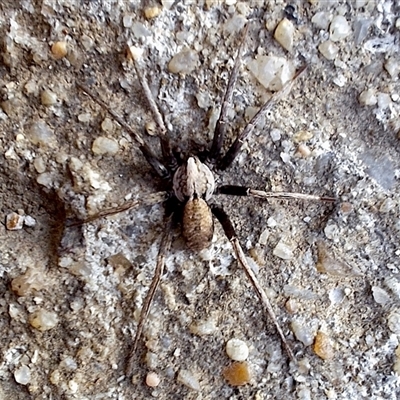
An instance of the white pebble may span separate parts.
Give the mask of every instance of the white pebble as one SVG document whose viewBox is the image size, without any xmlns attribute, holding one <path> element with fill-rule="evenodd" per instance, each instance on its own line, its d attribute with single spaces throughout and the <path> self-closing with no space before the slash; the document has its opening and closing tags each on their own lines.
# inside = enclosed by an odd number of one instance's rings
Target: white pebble
<svg viewBox="0 0 400 400">
<path fill-rule="evenodd" d="M 32 143 L 36 145 L 43 146 L 55 146 L 57 142 L 56 137 L 53 131 L 45 121 L 39 119 L 30 125 L 27 131 L 27 136 Z"/>
<path fill-rule="evenodd" d="M 55 93 L 49 90 L 43 90 L 41 94 L 41 101 L 42 105 L 49 106 L 57 104 L 58 101 L 57 96 Z"/>
<path fill-rule="evenodd" d="M 382 305 L 389 303 L 391 300 L 391 299 L 388 293 L 383 289 L 379 287 L 375 286 L 372 287 L 372 292 L 375 302 Z"/>
<path fill-rule="evenodd" d="M 26 385 L 30 382 L 31 376 L 29 367 L 23 365 L 14 371 L 14 377 L 17 383 L 24 385 Z"/>
<path fill-rule="evenodd" d="M 330 40 L 321 43 L 318 47 L 318 49 L 323 56 L 328 60 L 334 60 L 338 53 L 339 48 Z"/>
<path fill-rule="evenodd" d="M 345 17 L 344 17 L 340 15 L 334 17 L 330 25 L 330 40 L 334 42 L 340 41 L 341 40 L 347 37 L 351 32 L 351 28 Z"/>
<path fill-rule="evenodd" d="M 199 61 L 199 57 L 197 53 L 190 49 L 185 49 L 175 55 L 168 64 L 168 68 L 170 72 L 178 74 L 179 73 L 184 74 L 188 74 L 192 72 L 196 68 Z"/>
<path fill-rule="evenodd" d="M 178 374 L 177 378 L 178 382 L 179 382 L 191 389 L 196 391 L 200 391 L 200 385 L 198 380 L 196 376 L 191 372 L 187 370 L 181 369 Z"/>
<path fill-rule="evenodd" d="M 279 141 L 281 138 L 281 131 L 278 129 L 275 128 L 270 131 L 270 133 L 271 139 L 275 142 Z"/>
<path fill-rule="evenodd" d="M 30 315 L 29 320 L 29 321 L 31 325 L 32 326 L 40 331 L 45 331 L 49 330 L 53 328 L 57 325 L 58 321 L 57 314 L 43 309 L 38 309 Z"/>
<path fill-rule="evenodd" d="M 35 169 L 38 173 L 42 173 L 45 172 L 46 168 L 46 165 L 44 160 L 43 157 L 40 156 L 36 158 L 35 159 L 33 163 Z"/>
<path fill-rule="evenodd" d="M 293 64 L 282 57 L 270 56 L 258 56 L 257 59 L 253 60 L 248 63 L 248 68 L 256 78 L 266 89 L 276 91 L 282 89 L 283 85 L 294 77 L 295 73 L 295 68 Z"/>
<path fill-rule="evenodd" d="M 325 12 L 318 12 L 312 17 L 311 22 L 314 24 L 319 28 L 325 30 L 327 30 L 329 26 L 330 19 L 329 18 L 329 13 Z"/>
<path fill-rule="evenodd" d="M 146 377 L 146 385 L 150 387 L 156 387 L 159 385 L 160 381 L 160 377 L 154 372 L 149 372 Z"/>
<path fill-rule="evenodd" d="M 210 319 L 203 321 L 198 322 L 191 325 L 190 326 L 190 330 L 192 333 L 200 336 L 209 335 L 215 332 L 217 328 L 216 329 L 216 325 L 215 320 L 210 318 Z"/>
<path fill-rule="evenodd" d="M 389 74 L 393 79 L 397 78 L 400 73 L 400 62 L 394 58 L 390 58 L 385 62 L 384 67 Z"/>
<path fill-rule="evenodd" d="M 115 139 L 102 136 L 96 138 L 93 143 L 92 148 L 93 153 L 97 155 L 114 155 L 118 152 L 119 148 L 119 146 Z"/>
<path fill-rule="evenodd" d="M 276 246 L 273 251 L 273 253 L 275 256 L 280 258 L 284 260 L 289 260 L 293 258 L 293 252 L 291 248 L 287 245 L 281 241 L 276 245 Z"/>
<path fill-rule="evenodd" d="M 388 319 L 388 328 L 394 333 L 398 335 L 400 334 L 400 311 L 398 310 L 394 310 L 389 314 Z"/>
<path fill-rule="evenodd" d="M 368 90 L 365 90 L 360 94 L 358 99 L 360 104 L 366 106 L 371 106 L 377 104 L 377 98 L 375 95 L 375 94 L 374 90 L 370 89 L 366 89 Z"/>
<path fill-rule="evenodd" d="M 102 123 L 101 126 L 102 130 L 106 133 L 112 133 L 114 129 L 114 125 L 111 119 L 109 118 L 105 118 Z"/>
<path fill-rule="evenodd" d="M 308 325 L 303 322 L 298 321 L 294 320 L 291 324 L 291 328 L 293 332 L 297 339 L 307 346 L 311 345 L 314 341 L 315 333 Z"/>
<path fill-rule="evenodd" d="M 24 219 L 24 225 L 28 227 L 34 227 L 36 224 L 36 220 L 32 217 L 30 215 L 26 215 Z"/>
<path fill-rule="evenodd" d="M 292 50 L 293 46 L 293 41 L 295 29 L 292 23 L 292 22 L 285 18 L 281 20 L 276 29 L 274 35 L 275 40 L 285 49 L 290 52 Z"/>
<path fill-rule="evenodd" d="M 226 352 L 229 358 L 230 358 L 235 361 L 245 361 L 248 357 L 249 353 L 249 349 L 246 343 L 240 339 L 232 338 L 227 342 L 226 347 Z"/>
</svg>

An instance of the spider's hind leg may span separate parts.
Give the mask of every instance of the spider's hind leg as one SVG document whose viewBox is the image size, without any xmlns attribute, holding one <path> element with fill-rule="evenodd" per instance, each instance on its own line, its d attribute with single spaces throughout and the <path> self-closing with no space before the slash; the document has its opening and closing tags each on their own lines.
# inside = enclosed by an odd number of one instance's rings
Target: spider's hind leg
<svg viewBox="0 0 400 400">
<path fill-rule="evenodd" d="M 226 235 L 232 244 L 235 255 L 239 263 L 243 269 L 251 283 L 256 293 L 276 328 L 287 353 L 292 361 L 296 364 L 296 359 L 291 348 L 288 343 L 270 302 L 266 294 L 247 261 L 232 224 L 228 216 L 223 209 L 217 206 L 212 206 L 212 212 L 221 224 Z"/>
</svg>

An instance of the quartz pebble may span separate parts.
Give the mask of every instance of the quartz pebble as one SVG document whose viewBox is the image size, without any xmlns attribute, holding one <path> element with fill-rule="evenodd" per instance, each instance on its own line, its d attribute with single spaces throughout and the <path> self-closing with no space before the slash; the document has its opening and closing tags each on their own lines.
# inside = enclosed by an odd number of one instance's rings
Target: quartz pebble
<svg viewBox="0 0 400 400">
<path fill-rule="evenodd" d="M 246 343 L 240 339 L 232 338 L 227 342 L 226 347 L 226 352 L 229 358 L 230 358 L 235 361 L 245 361 L 248 357 L 249 353 L 249 349 Z"/>
<path fill-rule="evenodd" d="M 377 98 L 375 95 L 375 94 L 374 90 L 370 89 L 366 89 L 368 90 L 365 90 L 360 94 L 358 99 L 360 104 L 364 106 L 371 106 L 377 104 Z"/>
<path fill-rule="evenodd" d="M 328 60 L 334 60 L 336 57 L 338 53 L 339 49 L 331 40 L 327 40 L 327 41 L 321 43 L 318 47 L 318 49 L 323 56 Z"/>
<path fill-rule="evenodd" d="M 204 321 L 200 321 L 196 323 L 190 325 L 190 328 L 189 328 L 192 333 L 200 336 L 209 335 L 215 332 L 217 328 L 216 329 L 216 324 L 214 319 L 210 318 L 210 319 Z"/>
<path fill-rule="evenodd" d="M 29 320 L 29 321 L 32 326 L 40 331 L 45 331 L 49 330 L 53 328 L 57 325 L 58 321 L 58 319 L 56 313 L 47 311 L 47 310 L 42 309 L 38 309 L 30 315 Z"/>
<path fill-rule="evenodd" d="M 249 366 L 247 362 L 235 362 L 223 370 L 223 375 L 226 380 L 230 385 L 235 386 L 241 386 L 246 384 L 250 382 L 251 376 Z"/>
<path fill-rule="evenodd" d="M 192 72 L 196 67 L 199 61 L 199 57 L 197 53 L 190 49 L 185 49 L 175 55 L 168 64 L 168 68 L 171 73 L 175 73 L 188 74 Z"/>
<path fill-rule="evenodd" d="M 295 68 L 293 64 L 282 57 L 270 56 L 260 56 L 248 63 L 248 68 L 256 78 L 266 89 L 274 91 L 282 89 L 283 85 L 294 77 L 295 73 Z"/>
<path fill-rule="evenodd" d="M 51 51 L 55 59 L 61 59 L 66 56 L 68 52 L 67 43 L 64 41 L 58 41 L 54 43 L 51 48 Z"/>
<path fill-rule="evenodd" d="M 390 302 L 392 300 L 387 292 L 387 291 L 377 286 L 372 286 L 372 294 L 374 299 L 376 303 L 383 305 L 384 305 Z"/>
<path fill-rule="evenodd" d="M 284 260 L 289 260 L 293 258 L 293 252 L 291 248 L 286 244 L 281 241 L 274 247 L 273 253 L 275 256 L 280 258 Z"/>
<path fill-rule="evenodd" d="M 304 344 L 304 345 L 309 346 L 314 343 L 314 337 L 315 335 L 311 327 L 304 323 L 296 320 L 294 320 L 291 324 L 291 328 L 294 334 L 298 340 Z"/>
<path fill-rule="evenodd" d="M 58 101 L 57 97 L 55 93 L 49 90 L 43 90 L 41 93 L 41 101 L 42 105 L 49 106 L 54 105 L 58 103 Z"/>
<path fill-rule="evenodd" d="M 337 42 L 347 37 L 351 32 L 351 28 L 345 17 L 338 15 L 333 18 L 329 28 L 330 30 L 330 40 L 334 42 Z"/>
<path fill-rule="evenodd" d="M 119 148 L 118 144 L 115 139 L 102 136 L 96 138 L 93 143 L 92 148 L 93 153 L 97 155 L 114 155 L 118 152 Z"/>
<path fill-rule="evenodd" d="M 290 52 L 293 48 L 293 41 L 295 29 L 292 22 L 285 18 L 281 20 L 276 29 L 274 35 L 275 40 L 285 49 Z"/>
<path fill-rule="evenodd" d="M 157 387 L 160 383 L 160 377 L 154 372 L 149 372 L 146 377 L 146 385 L 150 387 Z"/>
<path fill-rule="evenodd" d="M 16 230 L 21 230 L 23 226 L 24 220 L 24 216 L 19 215 L 18 213 L 12 212 L 6 216 L 6 226 L 7 230 L 13 231 Z"/>
<path fill-rule="evenodd" d="M 14 377 L 17 383 L 24 385 L 27 385 L 30 381 L 31 376 L 29 367 L 22 365 L 22 366 L 16 369 L 14 373 Z"/>
<path fill-rule="evenodd" d="M 179 382 L 191 389 L 196 391 L 200 391 L 200 386 L 199 382 L 197 378 L 193 373 L 188 370 L 181 369 L 178 374 L 177 378 L 178 382 Z"/>
</svg>

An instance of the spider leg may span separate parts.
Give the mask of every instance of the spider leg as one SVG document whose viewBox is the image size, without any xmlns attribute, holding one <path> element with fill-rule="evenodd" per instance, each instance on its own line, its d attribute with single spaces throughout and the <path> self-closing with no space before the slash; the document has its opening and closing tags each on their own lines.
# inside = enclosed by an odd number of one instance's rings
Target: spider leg
<svg viewBox="0 0 400 400">
<path fill-rule="evenodd" d="M 167 179 L 171 176 L 167 168 L 155 155 L 146 143 L 141 135 L 133 130 L 129 125 L 96 94 L 92 91 L 86 86 L 80 83 L 77 83 L 77 86 L 84 92 L 88 95 L 97 103 L 106 110 L 131 136 L 138 146 L 139 149 L 142 153 L 147 161 L 155 171 L 157 175 L 164 179 Z"/>
<path fill-rule="evenodd" d="M 268 192 L 252 189 L 247 187 L 232 185 L 225 185 L 219 187 L 216 192 L 218 194 L 232 195 L 239 196 L 250 196 L 265 199 L 275 198 L 288 200 L 292 199 L 316 201 L 335 202 L 336 200 L 335 198 L 327 196 L 321 196 L 290 192 Z"/>
<path fill-rule="evenodd" d="M 228 109 L 232 101 L 233 92 L 238 75 L 241 64 L 242 58 L 241 60 L 242 49 L 244 44 L 247 37 L 248 29 L 249 25 L 247 24 L 244 31 L 243 37 L 240 43 L 232 71 L 229 78 L 227 88 L 223 100 L 219 117 L 215 127 L 213 140 L 211 148 L 209 154 L 208 158 L 211 163 L 215 163 L 220 158 L 221 154 L 222 147 L 225 135 L 226 129 Z"/>
<path fill-rule="evenodd" d="M 168 196 L 168 192 L 161 191 L 146 196 L 142 199 L 138 200 L 132 200 L 126 202 L 120 206 L 105 209 L 83 220 L 78 220 L 67 222 L 67 227 L 79 225 L 87 223 L 92 222 L 100 218 L 105 217 L 110 215 L 114 215 L 140 206 L 148 206 L 157 204 L 167 200 Z"/>
<path fill-rule="evenodd" d="M 138 61 L 138 57 L 133 54 L 129 47 L 128 50 L 133 61 L 134 67 L 140 83 L 144 94 L 146 98 L 152 114 L 153 118 L 156 123 L 158 127 L 160 132 L 159 137 L 163 157 L 167 166 L 173 170 L 177 169 L 177 162 L 175 157 L 172 151 L 168 135 L 168 131 L 165 125 L 163 116 L 152 94 L 149 86 L 147 80 L 142 72 Z"/>
<path fill-rule="evenodd" d="M 259 110 L 245 127 L 241 133 L 240 133 L 218 165 L 218 169 L 223 170 L 229 167 L 239 153 L 245 140 L 248 138 L 263 116 L 279 101 L 289 93 L 293 85 L 296 80 L 303 72 L 307 68 L 304 65 L 296 74 L 293 79 L 285 84 L 282 89 L 274 93 L 271 97 Z"/>
<path fill-rule="evenodd" d="M 228 216 L 223 209 L 217 206 L 212 206 L 212 212 L 221 224 L 227 237 L 232 244 L 234 252 L 239 263 L 242 267 L 253 287 L 257 295 L 266 309 L 267 313 L 273 322 L 276 328 L 287 353 L 292 361 L 295 363 L 297 362 L 292 350 L 288 343 L 284 334 L 280 326 L 271 304 L 266 294 L 253 271 L 252 270 L 247 261 L 232 224 Z"/>
<path fill-rule="evenodd" d="M 150 307 L 165 267 L 165 258 L 171 247 L 172 235 L 171 233 L 173 220 L 173 214 L 171 214 L 166 218 L 165 229 L 161 241 L 159 251 L 157 257 L 156 267 L 152 281 L 148 291 L 141 311 L 137 328 L 127 361 L 126 366 L 126 375 L 129 379 L 133 374 L 134 366 L 137 360 L 136 352 L 140 338 L 141 338 L 145 322 L 146 322 Z"/>
</svg>

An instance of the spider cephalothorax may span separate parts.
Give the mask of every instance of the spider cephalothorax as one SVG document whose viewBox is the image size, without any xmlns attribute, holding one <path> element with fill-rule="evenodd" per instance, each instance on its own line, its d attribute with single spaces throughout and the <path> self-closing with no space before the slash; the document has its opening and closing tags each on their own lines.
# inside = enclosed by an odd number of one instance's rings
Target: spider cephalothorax
<svg viewBox="0 0 400 400">
<path fill-rule="evenodd" d="M 129 53 L 158 128 L 162 157 L 158 157 L 146 143 L 142 136 L 133 130 L 109 107 L 85 86 L 78 84 L 80 88 L 106 109 L 129 133 L 157 176 L 168 183 L 170 191 L 159 192 L 141 201 L 134 201 L 117 208 L 99 213 L 96 217 L 103 216 L 133 208 L 142 203 L 152 204 L 165 201 L 165 227 L 160 246 L 154 276 L 143 305 L 127 365 L 127 375 L 131 377 L 136 359 L 135 354 L 152 301 L 163 272 L 166 254 L 171 246 L 171 233 L 176 217 L 180 217 L 183 235 L 189 248 L 193 251 L 199 251 L 206 248 L 211 244 L 214 228 L 213 216 L 219 221 L 232 245 L 238 263 L 242 266 L 256 293 L 276 327 L 282 342 L 290 358 L 295 361 L 294 355 L 278 322 L 270 302 L 256 276 L 248 264 L 230 219 L 221 206 L 208 203 L 215 190 L 220 194 L 243 196 L 250 196 L 266 199 L 271 198 L 334 201 L 332 197 L 328 197 L 286 192 L 267 192 L 234 185 L 216 187 L 215 179 L 211 170 L 223 171 L 229 167 L 240 152 L 243 144 L 266 113 L 280 99 L 289 92 L 296 78 L 304 71 L 305 67 L 301 68 L 291 81 L 287 82 L 281 90 L 272 95 L 240 133 L 225 153 L 223 149 L 228 106 L 232 100 L 233 90 L 239 70 L 241 48 L 246 36 L 246 29 L 230 77 L 209 151 L 205 151 L 201 158 L 190 154 L 184 161 L 176 156 L 176 152 L 172 151 L 167 130 L 161 113 L 151 94 L 148 84 L 141 71 L 136 55 L 140 53 L 131 48 Z"/>
</svg>

